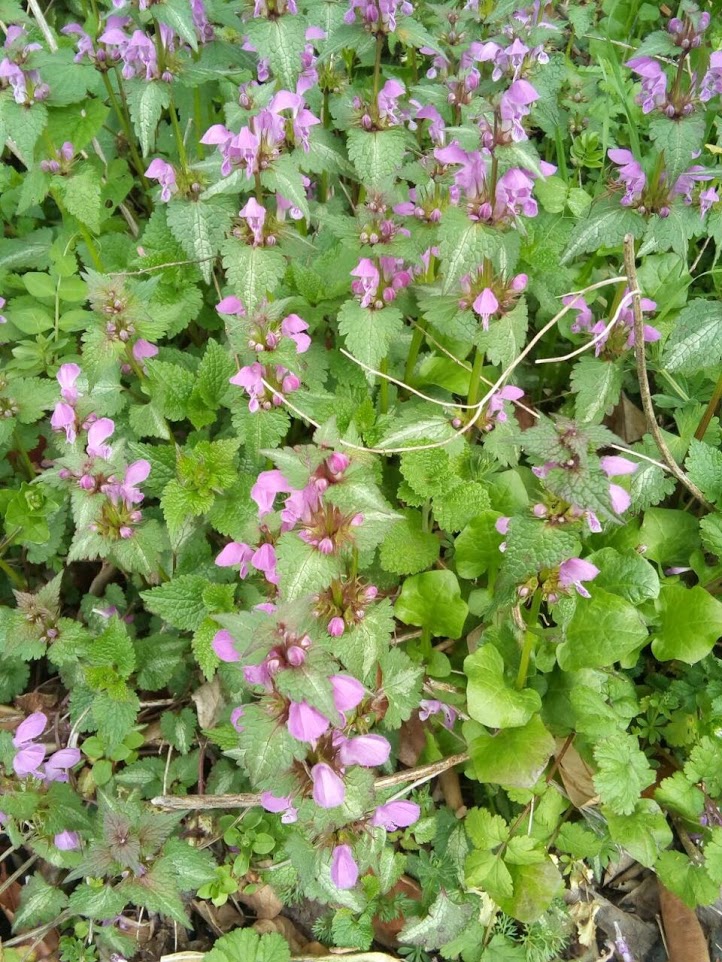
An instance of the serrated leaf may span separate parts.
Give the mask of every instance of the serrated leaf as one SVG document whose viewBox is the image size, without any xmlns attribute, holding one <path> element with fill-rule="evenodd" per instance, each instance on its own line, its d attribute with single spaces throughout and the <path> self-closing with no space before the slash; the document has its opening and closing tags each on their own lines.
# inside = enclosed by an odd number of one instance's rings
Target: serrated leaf
<svg viewBox="0 0 722 962">
<path fill-rule="evenodd" d="M 203 600 L 203 594 L 209 583 L 206 579 L 196 575 L 181 575 L 159 586 L 141 593 L 142 598 L 148 611 L 159 616 L 162 620 L 179 629 L 193 631 L 199 627 L 206 613 L 206 607 Z"/>
<path fill-rule="evenodd" d="M 187 201 L 179 200 L 170 200 L 167 206 L 167 223 L 173 235 L 190 259 L 196 260 L 206 282 L 210 283 L 214 260 L 220 250 L 227 231 L 231 223 L 233 211 L 229 206 L 211 201 Z"/>
<path fill-rule="evenodd" d="M 170 103 L 170 91 L 168 85 L 160 81 L 150 81 L 134 80 L 125 84 L 130 114 L 133 125 L 140 142 L 143 156 L 147 156 L 153 148 L 155 143 L 156 129 L 164 109 L 168 108 Z"/>
<path fill-rule="evenodd" d="M 267 294 L 273 294 L 285 274 L 286 266 L 285 259 L 278 251 L 243 245 L 233 239 L 222 245 L 223 264 L 229 283 L 249 313 L 254 311 Z"/>
<path fill-rule="evenodd" d="M 575 415 L 582 422 L 600 423 L 612 410 L 619 400 L 624 376 L 624 366 L 618 361 L 611 361 L 585 356 L 576 362 L 571 375 L 572 391 L 576 394 L 575 403 Z"/>
<path fill-rule="evenodd" d="M 388 701 L 384 722 L 388 728 L 395 729 L 410 717 L 413 710 L 418 707 L 424 671 L 422 666 L 414 664 L 404 651 L 394 648 L 384 654 L 380 661 L 382 679 L 381 688 Z"/>
<path fill-rule="evenodd" d="M 593 778 L 594 784 L 602 800 L 615 813 L 621 815 L 630 815 L 634 810 L 642 791 L 654 782 L 654 774 L 645 755 L 638 746 L 637 739 L 624 733 L 606 739 L 595 746 L 594 755 L 597 765 L 597 772 Z"/>
<path fill-rule="evenodd" d="M 665 346 L 664 357 L 664 364 L 667 369 L 684 373 L 694 373 L 697 369 L 717 365 L 722 358 L 722 304 L 712 300 L 697 299 L 692 301 L 681 311 L 674 328 Z"/>
<path fill-rule="evenodd" d="M 673 119 L 661 116 L 653 117 L 649 127 L 649 133 L 657 149 L 663 152 L 668 182 L 673 183 L 682 172 L 688 169 L 701 148 L 705 129 L 704 115 L 696 113 L 688 117 Z"/>
<path fill-rule="evenodd" d="M 441 292 L 446 295 L 455 290 L 459 279 L 481 263 L 485 257 L 493 259 L 497 256 L 500 248 L 498 233 L 478 222 L 470 221 L 462 212 L 454 207 L 445 212 L 439 233 L 439 247 L 444 271 Z"/>
<path fill-rule="evenodd" d="M 407 136 L 403 130 L 393 129 L 383 131 L 369 132 L 359 129 L 350 129 L 347 136 L 347 144 L 348 154 L 362 183 L 370 187 L 378 187 L 393 177 L 401 166 L 407 147 Z"/>
<path fill-rule="evenodd" d="M 591 207 L 586 218 L 580 221 L 573 230 L 561 262 L 566 265 L 576 256 L 603 248 L 620 247 L 626 234 L 631 234 L 637 239 L 644 233 L 646 222 L 637 212 L 620 206 L 616 201 L 597 203 Z"/>
<path fill-rule="evenodd" d="M 436 536 L 422 529 L 422 517 L 420 512 L 407 510 L 402 520 L 393 525 L 383 542 L 380 551 L 381 566 L 387 571 L 397 574 L 415 574 L 431 566 L 438 557 L 441 544 Z"/>
<path fill-rule="evenodd" d="M 295 600 L 305 595 L 323 590 L 329 586 L 332 580 L 340 574 L 343 566 L 341 558 L 335 553 L 326 555 L 313 546 L 306 543 L 299 538 L 297 532 L 285 532 L 276 545 L 277 567 L 280 580 L 280 586 L 285 600 L 290 601 Z"/>
<path fill-rule="evenodd" d="M 66 906 L 68 899 L 64 892 L 56 886 L 50 885 L 40 874 L 35 874 L 24 883 L 20 890 L 20 903 L 16 910 L 13 925 L 14 931 L 21 931 L 29 926 L 37 926 L 54 919 Z"/>
<path fill-rule="evenodd" d="M 393 338 L 399 335 L 403 329 L 403 318 L 401 313 L 396 307 L 386 307 L 381 310 L 363 309 L 357 301 L 352 299 L 345 302 L 338 311 L 339 332 L 345 337 L 348 350 L 359 360 L 371 367 L 378 368 L 379 364 L 387 355 Z"/>
<path fill-rule="evenodd" d="M 186 41 L 194 51 L 198 50 L 197 36 L 190 4 L 187 0 L 162 0 L 162 2 L 154 4 L 151 9 L 152 17 L 159 22 L 165 24 Z"/>
<path fill-rule="evenodd" d="M 722 500 L 722 451 L 718 448 L 693 438 L 690 443 L 689 452 L 685 462 L 685 468 L 690 478 L 710 501 L 715 502 Z"/>
<path fill-rule="evenodd" d="M 91 167 L 63 181 L 62 202 L 67 211 L 96 233 L 100 231 L 101 197 L 101 186 L 98 176 Z"/>
</svg>

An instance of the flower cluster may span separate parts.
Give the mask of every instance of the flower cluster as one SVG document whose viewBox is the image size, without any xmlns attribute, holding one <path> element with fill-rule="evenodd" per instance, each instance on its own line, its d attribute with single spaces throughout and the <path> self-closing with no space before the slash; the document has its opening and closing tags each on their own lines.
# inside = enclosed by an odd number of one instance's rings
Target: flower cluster
<svg viewBox="0 0 722 962">
<path fill-rule="evenodd" d="M 349 8 L 345 15 L 344 19 L 347 24 L 359 22 L 363 25 L 364 29 L 376 35 L 392 33 L 397 30 L 397 19 L 399 15 L 410 16 L 413 12 L 413 7 L 409 0 L 350 0 Z"/>
<path fill-rule="evenodd" d="M 48 718 L 44 713 L 38 711 L 28 716 L 16 729 L 12 743 L 17 750 L 12 763 L 14 772 L 21 778 L 32 777 L 40 779 L 47 783 L 55 781 L 68 782 L 68 771 L 78 764 L 82 755 L 77 748 L 67 748 L 56 750 L 46 761 L 47 748 L 37 741 L 48 726 Z"/>
<path fill-rule="evenodd" d="M 566 295 L 562 300 L 565 306 L 571 307 L 577 313 L 570 330 L 575 333 L 587 332 L 595 337 L 595 356 L 617 357 L 634 347 L 635 339 L 633 310 L 629 303 L 629 291 L 626 287 L 620 296 L 620 302 L 628 304 L 617 311 L 617 319 L 611 327 L 605 320 L 594 321 L 594 316 L 590 307 L 582 295 Z M 657 342 L 661 336 L 660 331 L 646 323 L 643 328 L 645 343 Z M 650 313 L 656 310 L 657 304 L 649 298 L 640 298 L 641 312 Z"/>
<path fill-rule="evenodd" d="M 362 258 L 350 274 L 356 279 L 351 283 L 352 292 L 358 296 L 362 308 L 379 310 L 396 299 L 398 293 L 412 282 L 412 274 L 404 265 L 403 259 L 391 257 L 380 257 L 377 261 L 367 258 Z"/>
<path fill-rule="evenodd" d="M 715 175 L 699 165 L 693 166 L 679 176 L 673 185 L 668 185 L 665 172 L 661 171 L 656 178 L 650 183 L 640 162 L 636 160 L 631 151 L 626 149 L 614 148 L 607 152 L 611 161 L 618 165 L 617 182 L 625 188 L 620 202 L 622 206 L 632 207 L 642 214 L 657 213 L 663 218 L 669 216 L 671 204 L 675 196 L 681 196 L 686 205 L 698 204 L 701 217 L 705 216 L 711 206 L 720 200 L 715 188 L 696 190 L 697 185 L 713 180 Z"/>
<path fill-rule="evenodd" d="M 75 154 L 75 148 L 71 141 L 67 141 L 62 144 L 60 149 L 54 152 L 54 157 L 41 161 L 40 168 L 43 172 L 54 174 L 66 174 L 70 171 Z"/>
<path fill-rule="evenodd" d="M 43 82 L 38 71 L 29 65 L 28 59 L 32 52 L 43 49 L 40 44 L 26 41 L 27 34 L 24 26 L 10 25 L 7 30 L 3 46 L 5 55 L 0 61 L 0 87 L 8 85 L 12 90 L 14 101 L 19 104 L 29 104 L 47 99 L 50 93 L 50 88 L 47 83 Z"/>
<path fill-rule="evenodd" d="M 163 66 L 159 65 L 158 48 L 153 37 L 137 28 L 130 35 L 123 29 L 130 21 L 126 18 L 112 18 L 114 22 L 108 25 L 98 40 L 106 46 L 107 54 L 113 62 L 122 62 L 122 76 L 126 79 L 137 77 L 146 81 L 159 80 L 169 83 L 174 80 L 174 72 L 177 68 L 174 55 L 183 45 L 179 38 L 170 27 L 162 23 L 157 25 L 159 43 L 163 51 Z"/>
<path fill-rule="evenodd" d="M 256 115 L 236 135 L 220 124 L 211 126 L 201 139 L 201 143 L 216 146 L 222 158 L 221 173 L 226 177 L 235 169 L 243 169 L 249 178 L 268 168 L 280 155 L 287 142 L 299 145 L 305 152 L 310 149 L 310 129 L 321 122 L 306 106 L 302 95 L 285 90 L 279 90 L 268 105 Z M 290 112 L 289 118 L 283 115 L 284 110 Z"/>
</svg>

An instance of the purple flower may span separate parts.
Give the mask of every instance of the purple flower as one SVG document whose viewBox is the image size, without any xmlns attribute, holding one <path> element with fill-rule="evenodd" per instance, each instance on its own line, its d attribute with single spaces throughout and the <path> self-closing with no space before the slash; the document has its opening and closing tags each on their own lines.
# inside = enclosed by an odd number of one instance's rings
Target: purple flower
<svg viewBox="0 0 722 962">
<path fill-rule="evenodd" d="M 397 80 L 390 78 L 379 92 L 377 99 L 378 110 L 380 119 L 389 125 L 396 125 L 400 124 L 401 120 L 398 114 L 398 98 L 404 95 L 405 91 L 404 85 Z"/>
<path fill-rule="evenodd" d="M 579 558 L 573 558 L 564 562 L 560 565 L 558 579 L 560 586 L 565 588 L 574 587 L 580 596 L 587 598 L 591 597 L 587 589 L 583 586 L 582 582 L 593 580 L 599 573 L 599 569 L 592 563 Z"/>
<path fill-rule="evenodd" d="M 287 727 L 290 734 L 298 740 L 313 743 L 328 730 L 330 724 L 327 718 L 319 711 L 311 706 L 306 701 L 291 703 L 289 707 Z"/>
<path fill-rule="evenodd" d="M 642 82 L 641 94 L 637 101 L 642 104 L 643 113 L 648 113 L 665 103 L 666 95 L 667 77 L 660 64 L 655 60 L 649 57 L 641 56 L 627 61 L 625 65 L 640 77 Z"/>
<path fill-rule="evenodd" d="M 77 364 L 71 363 L 67 363 L 60 366 L 56 376 L 61 389 L 60 393 L 63 400 L 71 404 L 78 400 L 79 394 L 75 386 L 77 380 L 81 373 L 81 369 Z"/>
<path fill-rule="evenodd" d="M 680 175 L 676 181 L 673 188 L 673 193 L 677 195 L 682 195 L 685 203 L 690 206 L 693 202 L 692 193 L 696 184 L 709 181 L 714 179 L 714 174 L 706 172 L 705 168 L 698 165 L 695 165 Z"/>
<path fill-rule="evenodd" d="M 155 357 L 159 352 L 158 347 L 144 339 L 140 338 L 133 343 L 132 352 L 133 357 L 136 361 L 141 362 L 145 359 Z"/>
<path fill-rule="evenodd" d="M 509 419 L 504 408 L 504 401 L 517 402 L 524 396 L 524 391 L 520 388 L 510 385 L 508 385 L 493 393 L 488 402 L 487 411 L 488 416 L 497 422 L 502 423 Z"/>
<path fill-rule="evenodd" d="M 59 833 L 54 836 L 54 843 L 57 848 L 62 851 L 69 851 L 79 849 L 81 844 L 79 835 L 75 832 L 65 830 L 64 832 Z"/>
<path fill-rule="evenodd" d="M 253 556 L 254 552 L 250 546 L 244 543 L 234 542 L 229 542 L 215 559 L 215 564 L 220 567 L 231 567 L 236 565 L 240 565 L 240 578 L 244 580 L 248 573 L 248 564 Z"/>
<path fill-rule="evenodd" d="M 699 196 L 700 206 L 700 214 L 703 218 L 709 210 L 714 204 L 718 203 L 720 199 L 716 189 L 714 188 L 708 188 L 700 192 Z"/>
<path fill-rule="evenodd" d="M 500 115 L 503 121 L 511 125 L 511 132 L 512 140 L 516 142 L 526 140 L 527 136 L 521 121 L 530 113 L 530 105 L 539 98 L 539 94 L 530 83 L 522 79 L 518 79 L 512 83 L 508 90 L 503 94 L 500 100 Z"/>
<path fill-rule="evenodd" d="M 336 709 L 340 712 L 350 711 L 357 707 L 363 700 L 366 694 L 366 690 L 362 683 L 356 679 L 352 677 L 344 675 L 332 675 L 329 680 L 332 686 L 333 698 Z"/>
<path fill-rule="evenodd" d="M 68 781 L 67 771 L 76 765 L 81 760 L 81 752 L 76 748 L 65 748 L 57 751 L 51 755 L 45 764 L 44 771 L 44 779 L 49 782 L 55 781 L 66 782 Z"/>
<path fill-rule="evenodd" d="M 40 776 L 39 768 L 44 759 L 46 751 L 44 746 L 35 744 L 35 740 L 44 732 L 48 719 L 43 712 L 35 712 L 27 717 L 18 727 L 12 740 L 13 746 L 19 750 L 13 760 L 13 768 L 16 774 L 21 777 L 29 775 Z"/>
<path fill-rule="evenodd" d="M 272 584 L 278 584 L 278 575 L 276 569 L 276 555 L 274 547 L 269 543 L 262 543 L 254 553 L 251 559 L 251 564 L 259 571 L 263 573 L 267 581 Z"/>
<path fill-rule="evenodd" d="M 387 739 L 380 735 L 368 734 L 345 740 L 341 743 L 339 750 L 339 757 L 343 765 L 359 765 L 370 768 L 382 765 L 388 760 L 391 747 Z"/>
<path fill-rule="evenodd" d="M 105 445 L 103 442 L 112 435 L 115 429 L 115 425 L 113 420 L 109 418 L 101 418 L 93 422 L 88 431 L 88 441 L 86 451 L 88 456 L 92 458 L 96 457 L 107 460 L 112 456 L 112 449 L 109 445 Z"/>
<path fill-rule="evenodd" d="M 6 302 L 5 298 L 0 297 L 0 309 L 1 309 L 5 306 Z M 3 324 L 7 323 L 7 319 L 4 315 L 0 315 L 0 324 Z"/>
<path fill-rule="evenodd" d="M 641 198 L 642 193 L 646 185 L 646 176 L 641 166 L 635 159 L 630 150 L 614 148 L 608 151 L 608 155 L 611 161 L 620 166 L 618 173 L 618 182 L 623 184 L 625 188 L 625 193 L 621 201 L 622 206 L 630 206 Z"/>
<path fill-rule="evenodd" d="M 499 308 L 499 302 L 492 290 L 487 287 L 478 295 L 473 304 L 473 309 L 482 318 L 482 326 L 485 331 L 489 329 L 489 322 L 491 317 L 496 313 Z"/>
<path fill-rule="evenodd" d="M 212 643 L 212 649 L 221 661 L 229 663 L 240 661 L 240 656 L 236 650 L 234 640 L 230 633 L 224 629 L 220 629 L 214 636 Z"/>
<path fill-rule="evenodd" d="M 359 279 L 352 286 L 352 290 L 361 297 L 360 303 L 362 308 L 367 308 L 374 304 L 376 299 L 376 293 L 379 285 L 380 279 L 379 271 L 373 261 L 367 258 L 361 258 L 357 266 L 350 272 L 352 276 Z"/>
<path fill-rule="evenodd" d="M 331 879 L 336 888 L 344 890 L 353 888 L 357 883 L 359 872 L 357 864 L 354 860 L 351 847 L 346 844 L 335 846 L 332 853 L 331 874 Z"/>
<path fill-rule="evenodd" d="M 343 803 L 345 796 L 345 785 L 337 773 L 327 763 L 318 763 L 311 768 L 311 776 L 313 784 L 313 798 L 316 804 L 323 808 L 335 808 Z"/>
<path fill-rule="evenodd" d="M 615 477 L 627 475 L 634 473 L 638 469 L 638 464 L 626 458 L 619 456 L 603 456 L 600 460 L 600 464 L 601 468 L 608 477 Z"/>
<path fill-rule="evenodd" d="M 580 295 L 565 295 L 562 299 L 562 304 L 577 312 L 577 316 L 571 326 L 571 331 L 575 333 L 579 333 L 583 330 L 589 330 L 593 323 L 593 315 L 591 309 L 584 298 Z"/>
<path fill-rule="evenodd" d="M 64 431 L 67 443 L 72 443 L 76 440 L 77 433 L 76 414 L 74 409 L 70 404 L 63 402 L 59 402 L 55 407 L 51 419 L 51 426 L 54 431 Z"/>
<path fill-rule="evenodd" d="M 428 719 L 432 715 L 439 714 L 443 714 L 443 724 L 447 729 L 452 730 L 458 713 L 453 707 L 445 703 L 435 699 L 422 699 L 419 704 L 419 719 L 423 721 Z"/>
<path fill-rule="evenodd" d="M 339 637 L 344 634 L 345 628 L 345 623 L 342 617 L 336 616 L 329 621 L 327 628 L 328 634 L 333 637 Z"/>
<path fill-rule="evenodd" d="M 168 202 L 173 194 L 177 192 L 176 178 L 176 174 L 173 166 L 160 158 L 156 158 L 150 164 L 145 173 L 146 177 L 157 180 L 162 188 L 161 193 L 161 201 Z"/>
<path fill-rule="evenodd" d="M 266 217 L 266 209 L 252 196 L 245 205 L 239 212 L 239 216 L 244 218 L 253 236 L 253 246 L 263 246 L 264 242 L 263 228 Z"/>
<path fill-rule="evenodd" d="M 293 340 L 296 345 L 296 354 L 305 353 L 311 345 L 311 338 L 305 333 L 308 329 L 308 324 L 296 314 L 291 314 L 284 318 L 281 324 L 281 331 L 283 335 Z"/>
<path fill-rule="evenodd" d="M 291 797 L 279 797 L 267 791 L 262 793 L 260 798 L 262 807 L 267 811 L 276 814 L 282 813 L 281 823 L 289 824 L 297 821 L 297 809 L 293 806 Z"/>
<path fill-rule="evenodd" d="M 418 804 L 409 801 L 402 800 L 389 802 L 377 808 L 371 820 L 371 825 L 382 827 L 388 831 L 394 831 L 400 828 L 405 828 L 413 824 L 419 819 L 421 810 Z"/>
<path fill-rule="evenodd" d="M 246 314 L 245 309 L 241 301 L 236 296 L 229 296 L 222 299 L 216 306 L 216 310 L 220 313 L 243 316 Z"/>
<path fill-rule="evenodd" d="M 699 97 L 702 102 L 707 102 L 716 94 L 722 94 L 722 50 L 713 52 L 710 56 L 709 67 L 702 80 Z"/>
<path fill-rule="evenodd" d="M 285 493 L 291 491 L 292 487 L 279 470 L 261 471 L 249 494 L 259 507 L 259 518 L 272 511 L 275 498 L 278 493 Z"/>
<path fill-rule="evenodd" d="M 233 709 L 230 715 L 230 723 L 237 732 L 243 731 L 243 726 L 241 722 L 245 711 L 243 704 Z"/>
</svg>

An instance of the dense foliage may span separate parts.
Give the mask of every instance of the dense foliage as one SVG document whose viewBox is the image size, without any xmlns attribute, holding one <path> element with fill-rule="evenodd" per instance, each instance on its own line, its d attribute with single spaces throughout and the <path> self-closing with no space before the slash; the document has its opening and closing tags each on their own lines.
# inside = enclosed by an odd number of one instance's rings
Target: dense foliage
<svg viewBox="0 0 722 962">
<path fill-rule="evenodd" d="M 24 863 L 11 949 L 58 930 L 62 962 L 136 954 L 133 926 L 145 916 L 197 928 L 199 903 L 216 906 L 267 883 L 285 905 L 316 904 L 314 936 L 327 946 L 370 948 L 380 923 L 393 923 L 408 959 L 551 961 L 593 934 L 593 911 L 569 913 L 622 850 L 691 907 L 715 901 L 722 879 L 722 668 L 713 650 L 722 631 L 722 446 L 717 410 L 722 390 L 720 128 L 722 22 L 685 0 L 674 10 L 635 0 L 521 5 L 505 0 L 436 3 L 404 0 L 63 0 L 47 10 L 0 0 L 0 145 L 2 322 L 0 548 L 0 814 L 6 854 Z M 281 937 L 237 929 L 207 959 L 286 962 L 290 949 Z M 617 958 L 632 958 L 619 933 Z"/>
</svg>

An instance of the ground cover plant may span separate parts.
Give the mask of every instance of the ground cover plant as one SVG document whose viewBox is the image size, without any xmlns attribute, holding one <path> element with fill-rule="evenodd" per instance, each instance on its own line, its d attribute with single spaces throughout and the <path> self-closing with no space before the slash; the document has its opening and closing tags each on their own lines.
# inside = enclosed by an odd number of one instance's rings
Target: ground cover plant
<svg viewBox="0 0 722 962">
<path fill-rule="evenodd" d="M 49 5 L 0 0 L 0 215 L 0 455 L 0 846 L 4 958 L 145 959 L 192 949 L 214 962 L 287 962 L 291 953 L 381 949 L 396 957 L 491 962 L 652 958 L 657 930 L 616 907 L 606 880 L 628 866 L 693 928 L 695 908 L 716 902 L 722 881 L 722 669 L 714 648 L 722 631 L 722 451 L 718 411 L 722 390 L 720 135 L 722 25 L 712 4 L 681 3 L 358 0 L 64 0 Z"/>
</svg>

